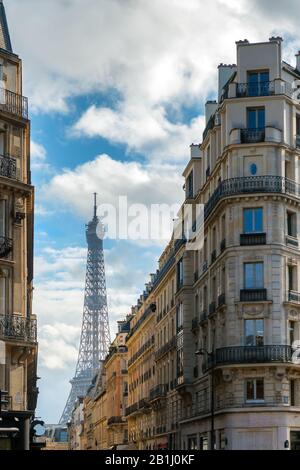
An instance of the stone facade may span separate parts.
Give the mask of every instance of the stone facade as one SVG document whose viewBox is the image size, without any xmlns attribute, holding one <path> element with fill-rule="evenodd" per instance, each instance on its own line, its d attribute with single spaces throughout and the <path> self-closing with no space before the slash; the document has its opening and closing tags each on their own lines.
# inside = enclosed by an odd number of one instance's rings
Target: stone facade
<svg viewBox="0 0 300 470">
<path fill-rule="evenodd" d="M 0 390 L 8 392 L 5 418 L 1 421 L 0 432 L 0 448 L 29 449 L 30 441 L 30 420 L 35 411 L 38 391 L 36 384 L 37 352 L 37 337 L 36 318 L 32 313 L 33 269 L 34 190 L 31 184 L 30 163 L 30 122 L 28 118 L 28 99 L 22 96 L 22 63 L 19 57 L 12 52 L 3 3 L 0 7 L 0 132 Z M 1 432 L 1 428 L 15 428 L 16 418 L 18 419 L 18 433 Z"/>
</svg>

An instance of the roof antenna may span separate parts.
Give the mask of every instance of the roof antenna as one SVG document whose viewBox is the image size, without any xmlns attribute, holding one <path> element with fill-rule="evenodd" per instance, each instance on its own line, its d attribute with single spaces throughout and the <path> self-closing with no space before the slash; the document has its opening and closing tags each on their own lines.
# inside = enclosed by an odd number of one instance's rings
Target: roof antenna
<svg viewBox="0 0 300 470">
<path fill-rule="evenodd" d="M 94 219 L 97 218 L 97 193 L 94 193 Z"/>
</svg>

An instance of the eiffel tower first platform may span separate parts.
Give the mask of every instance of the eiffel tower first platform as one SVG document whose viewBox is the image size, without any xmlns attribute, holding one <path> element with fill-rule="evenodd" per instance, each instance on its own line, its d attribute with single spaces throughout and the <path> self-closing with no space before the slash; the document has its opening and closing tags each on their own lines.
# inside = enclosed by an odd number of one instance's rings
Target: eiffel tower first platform
<svg viewBox="0 0 300 470">
<path fill-rule="evenodd" d="M 103 247 L 104 227 L 97 215 L 97 196 L 95 193 L 94 198 L 94 214 L 93 218 L 86 227 L 86 236 L 88 247 L 86 277 L 82 327 L 78 360 L 74 378 L 70 382 L 72 387 L 65 407 L 60 420 L 59 424 L 66 424 L 69 420 L 76 401 L 77 397 L 81 396 L 85 396 L 94 376 L 99 368 L 100 361 L 105 359 L 110 345 L 110 334 L 108 314 L 106 285 L 104 255 Z"/>
</svg>

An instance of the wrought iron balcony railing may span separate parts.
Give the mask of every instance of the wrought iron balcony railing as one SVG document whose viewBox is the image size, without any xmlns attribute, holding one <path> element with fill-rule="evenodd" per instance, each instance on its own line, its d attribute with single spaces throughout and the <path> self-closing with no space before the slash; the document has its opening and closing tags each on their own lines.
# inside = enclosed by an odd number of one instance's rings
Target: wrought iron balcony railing
<svg viewBox="0 0 300 470">
<path fill-rule="evenodd" d="M 243 302 L 263 301 L 267 301 L 267 290 L 263 288 L 264 289 L 244 289 L 240 291 L 240 301 Z"/>
<path fill-rule="evenodd" d="M 295 247 L 298 247 L 299 246 L 299 242 L 298 239 L 289 235 L 287 235 L 286 238 L 286 244 L 291 245 Z"/>
<path fill-rule="evenodd" d="M 221 199 L 227 197 L 238 194 L 257 193 L 278 193 L 291 195 L 300 198 L 300 185 L 294 181 L 284 177 L 279 176 L 265 175 L 267 176 L 240 177 L 223 180 L 216 189 L 205 205 L 204 214 L 205 218 L 207 218 L 211 212 Z"/>
<path fill-rule="evenodd" d="M 13 246 L 13 242 L 11 238 L 1 236 L 0 239 L 0 258 L 5 258 L 11 253 Z"/>
<path fill-rule="evenodd" d="M 247 346 L 227 347 L 216 350 L 215 357 L 215 364 L 226 364 L 249 363 L 259 363 L 280 362 L 284 363 L 292 361 L 292 347 L 288 345 L 266 345 L 264 346 Z"/>
<path fill-rule="evenodd" d="M 165 397 L 167 393 L 167 388 L 165 384 L 159 384 L 150 390 L 150 400 L 154 400 L 156 399 Z"/>
<path fill-rule="evenodd" d="M 288 300 L 289 302 L 300 303 L 300 294 L 299 292 L 290 290 L 288 293 Z"/>
<path fill-rule="evenodd" d="M 267 96 L 275 94 L 275 82 L 273 81 L 263 81 L 265 82 L 253 83 L 238 83 L 237 85 L 236 92 L 236 96 L 239 97 L 248 97 Z"/>
<path fill-rule="evenodd" d="M 216 309 L 216 302 L 214 301 L 210 303 L 209 308 L 209 315 L 211 315 L 215 313 Z"/>
<path fill-rule="evenodd" d="M 240 245 L 243 246 L 266 245 L 266 233 L 248 233 L 246 234 L 241 234 L 240 237 Z"/>
<path fill-rule="evenodd" d="M 0 315 L 0 338 L 4 338 L 6 340 L 14 340 L 35 343 L 37 342 L 37 323 L 36 319 L 30 319 L 17 315 Z"/>
<path fill-rule="evenodd" d="M 173 336 L 170 340 L 159 349 L 156 351 L 155 356 L 155 360 L 157 361 L 170 351 L 175 348 L 176 348 L 177 342 L 177 336 Z"/>
<path fill-rule="evenodd" d="M 3 176 L 8 178 L 17 179 L 17 166 L 16 159 L 9 156 L 0 155 L 0 176 Z"/>
<path fill-rule="evenodd" d="M 108 426 L 116 424 L 122 424 L 127 422 L 123 416 L 112 416 L 107 420 L 107 424 Z"/>
<path fill-rule="evenodd" d="M 219 295 L 218 298 L 218 307 L 224 306 L 226 304 L 226 300 L 225 293 L 223 293 Z"/>
<path fill-rule="evenodd" d="M 255 129 L 241 129 L 241 143 L 257 143 L 264 142 L 265 140 L 265 129 L 263 128 L 259 128 Z"/>
<path fill-rule="evenodd" d="M 0 87 L 0 110 L 16 116 L 20 117 L 24 119 L 28 119 L 28 99 L 23 96 L 6 89 Z"/>
<path fill-rule="evenodd" d="M 140 349 L 132 356 L 128 362 L 128 367 L 129 367 L 143 354 L 150 348 L 154 345 L 154 340 L 155 342 L 154 334 L 150 339 L 146 341 Z"/>
</svg>

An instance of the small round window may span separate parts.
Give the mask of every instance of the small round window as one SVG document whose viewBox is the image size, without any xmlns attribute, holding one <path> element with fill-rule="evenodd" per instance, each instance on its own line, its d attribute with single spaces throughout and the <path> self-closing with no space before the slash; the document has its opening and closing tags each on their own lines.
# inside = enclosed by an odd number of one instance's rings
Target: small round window
<svg viewBox="0 0 300 470">
<path fill-rule="evenodd" d="M 253 176 L 257 174 L 257 165 L 254 163 L 250 165 L 250 172 L 252 176 L 253 174 Z"/>
</svg>

